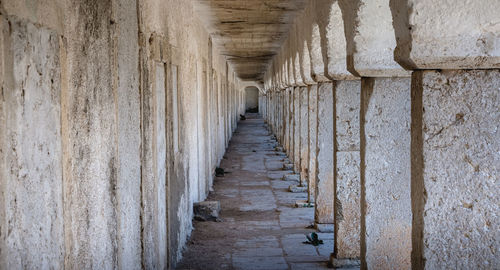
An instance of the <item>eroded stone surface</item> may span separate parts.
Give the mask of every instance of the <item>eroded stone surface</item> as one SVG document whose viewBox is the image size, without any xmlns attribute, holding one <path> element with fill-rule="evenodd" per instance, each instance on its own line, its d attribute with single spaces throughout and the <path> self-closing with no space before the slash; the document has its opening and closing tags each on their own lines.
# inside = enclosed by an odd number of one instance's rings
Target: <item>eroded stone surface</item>
<svg viewBox="0 0 500 270">
<path fill-rule="evenodd" d="M 318 89 L 317 85 L 311 85 L 309 93 L 309 112 L 308 116 L 309 126 L 309 169 L 307 177 L 309 190 L 308 197 L 309 202 L 314 202 L 315 196 L 315 189 L 317 174 L 316 175 L 317 167 L 317 130 L 318 122 L 317 111 Z"/>
<path fill-rule="evenodd" d="M 360 201 L 361 197 L 360 180 L 360 117 L 360 98 L 361 86 L 360 81 L 337 81 L 335 85 L 335 96 L 336 138 L 334 197 L 330 199 L 334 202 L 334 208 L 335 238 L 334 255 L 336 259 L 356 259 L 360 257 L 360 233 L 361 210 Z"/>
<path fill-rule="evenodd" d="M 398 43 L 395 53 L 395 59 L 403 65 L 410 68 L 429 69 L 467 69 L 500 68 L 500 25 L 497 12 L 500 8 L 500 2 L 495 0 L 485 0 L 480 3 L 464 1 L 460 2 L 450 2 L 444 1 L 437 3 L 432 0 L 407 0 L 405 1 L 391 1 L 391 8 L 394 18 L 395 31 Z"/>
<path fill-rule="evenodd" d="M 59 53 L 59 39 L 55 31 L 10 17 L 0 17 L 0 22 L 2 58 L 0 89 L 0 164 L 0 212 L 0 265 L 7 268 L 47 268 L 59 269 L 64 267 L 64 240 L 62 172 L 61 104 L 61 87 L 60 83 L 61 69 Z"/>
<path fill-rule="evenodd" d="M 414 241 L 420 241 L 415 247 L 414 265 L 419 265 L 425 259 L 425 267 L 430 269 L 452 267 L 459 264 L 465 268 L 497 268 L 500 264 L 498 253 L 500 234 L 496 228 L 500 227 L 498 215 L 500 211 L 498 189 L 500 170 L 500 124 L 499 70 L 489 71 L 452 71 L 448 72 L 420 71 L 413 75 L 412 88 L 412 120 L 414 124 L 412 128 L 412 139 L 416 142 L 412 145 L 413 163 L 412 168 L 413 209 L 414 221 L 413 225 Z"/>
<path fill-rule="evenodd" d="M 364 221 L 365 225 L 364 238 L 366 242 L 366 265 L 383 268 L 396 267 L 402 269 L 411 269 L 410 261 L 411 247 L 411 230 L 410 169 L 410 80 L 406 78 L 376 78 L 374 79 L 363 79 L 362 89 L 364 133 L 362 138 L 365 150 L 364 159 L 364 179 L 365 201 L 361 203 L 365 213 Z"/>
<path fill-rule="evenodd" d="M 334 175 L 333 163 L 334 161 L 334 119 L 333 121 L 334 113 L 333 104 L 334 100 L 333 87 L 332 83 L 321 83 L 318 88 L 318 132 L 317 177 L 316 194 L 315 202 L 316 206 L 315 211 L 315 223 L 326 223 L 333 224 L 333 207 L 334 185 L 333 181 Z"/>
<path fill-rule="evenodd" d="M 389 4 L 390 0 L 340 0 L 340 5 L 343 15 L 346 32 L 348 70 L 359 76 L 366 77 L 410 77 L 410 72 L 403 69 L 398 63 L 394 61 L 394 49 L 396 46 L 396 37 L 393 25 L 392 15 Z"/>
<path fill-rule="evenodd" d="M 309 169 L 309 121 L 308 117 L 309 107 L 309 91 L 308 87 L 301 87 L 300 93 L 301 97 L 300 112 L 300 120 L 301 124 L 300 129 L 300 145 L 301 149 L 300 154 L 300 166 L 301 184 L 307 185 L 306 181 L 307 181 Z"/>
</svg>

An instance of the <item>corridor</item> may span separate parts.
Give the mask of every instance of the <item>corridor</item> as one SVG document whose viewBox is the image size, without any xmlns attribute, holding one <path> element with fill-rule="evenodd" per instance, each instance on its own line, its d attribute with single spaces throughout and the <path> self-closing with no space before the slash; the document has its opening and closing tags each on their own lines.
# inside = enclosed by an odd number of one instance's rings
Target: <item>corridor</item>
<svg viewBox="0 0 500 270">
<path fill-rule="evenodd" d="M 500 269 L 500 39 L 499 0 L 163 0 L 0 0 L 0 269 L 170 270 L 175 269 L 313 269 L 354 267 L 367 270 L 392 269 Z M 218 221 L 197 222 L 200 205 L 222 205 Z M 302 243 L 310 236 L 319 236 L 315 246 Z"/>
<path fill-rule="evenodd" d="M 178 268 L 183 270 L 222 269 L 245 269 L 252 270 L 263 269 L 267 270 L 278 269 L 327 269 L 327 265 L 333 246 L 333 233 L 318 233 L 319 237 L 325 243 L 316 247 L 302 242 L 307 241 L 306 235 L 316 231 L 308 227 L 314 223 L 314 208 L 296 208 L 294 202 L 307 199 L 307 193 L 293 193 L 288 190 L 290 185 L 297 185 L 298 182 L 283 180 L 283 176 L 294 172 L 282 169 L 287 158 L 284 153 L 276 150 L 277 144 L 264 121 L 258 114 L 247 114 L 247 120 L 239 122 L 220 167 L 228 171 L 223 177 L 216 177 L 213 190 L 208 197 L 208 201 L 220 201 L 221 205 L 220 222 L 204 222 L 194 221 L 194 231 Z"/>
</svg>

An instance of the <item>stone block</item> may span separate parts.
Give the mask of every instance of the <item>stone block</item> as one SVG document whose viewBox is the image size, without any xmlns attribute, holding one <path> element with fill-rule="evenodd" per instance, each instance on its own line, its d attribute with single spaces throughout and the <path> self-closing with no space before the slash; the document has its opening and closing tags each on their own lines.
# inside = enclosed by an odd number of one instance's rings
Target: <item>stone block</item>
<svg viewBox="0 0 500 270">
<path fill-rule="evenodd" d="M 365 151 L 364 160 L 364 187 L 365 193 L 364 200 L 361 204 L 364 210 L 365 232 L 363 232 L 366 246 L 366 264 L 370 266 L 375 265 L 384 268 L 396 267 L 402 269 L 411 268 L 410 262 L 411 246 L 411 222 L 410 151 L 410 78 L 373 78 L 371 79 L 363 79 L 362 92 L 362 122 L 364 126 L 362 138 Z"/>
<path fill-rule="evenodd" d="M 194 219 L 198 220 L 199 221 L 218 221 L 219 217 L 219 213 L 221 208 L 220 203 L 219 201 L 205 201 L 201 202 L 195 203 L 193 205 Z"/>
<path fill-rule="evenodd" d="M 295 202 L 295 207 L 298 208 L 312 208 L 314 207 L 314 203 L 313 202 L 309 202 L 306 200 L 299 200 Z"/>
<path fill-rule="evenodd" d="M 283 170 L 293 170 L 293 164 L 291 163 L 287 163 L 283 164 Z"/>
<path fill-rule="evenodd" d="M 315 188 L 315 223 L 333 223 L 333 207 L 334 185 L 333 181 L 334 177 L 334 119 L 334 108 L 333 104 L 334 100 L 332 83 L 323 83 L 318 85 L 318 139 L 317 143 L 318 147 L 317 162 L 317 184 Z"/>
<path fill-rule="evenodd" d="M 413 74 L 412 80 L 411 177 L 412 188 L 413 236 L 412 261 L 415 268 L 437 269 L 454 268 L 458 265 L 464 269 L 477 269 L 498 268 L 500 261 L 498 254 L 500 220 L 497 215 L 500 211 L 500 198 L 498 191 L 500 173 L 500 70 L 472 70 L 470 71 L 418 71 Z"/>
<path fill-rule="evenodd" d="M 335 225 L 334 224 L 316 223 L 315 225 L 315 229 L 319 232 L 324 233 L 333 233 Z"/>
<path fill-rule="evenodd" d="M 290 185 L 288 189 L 290 192 L 295 193 L 300 193 L 307 192 L 307 186 L 291 185 Z"/>
<path fill-rule="evenodd" d="M 346 258 L 357 258 L 360 256 L 361 214 L 361 207 L 360 202 L 361 198 L 360 177 L 360 156 L 359 151 L 351 151 L 349 152 L 337 152 L 337 158 L 335 192 L 335 202 L 334 209 L 335 215 L 334 220 L 336 228 L 335 243 L 337 259 Z"/>
<path fill-rule="evenodd" d="M 330 260 L 328 264 L 328 267 L 338 269 L 359 269 L 361 265 L 361 263 L 359 259 L 341 259 L 335 258 L 333 254 L 330 256 Z"/>
<path fill-rule="evenodd" d="M 394 53 L 394 58 L 402 65 L 410 69 L 500 69 L 500 57 L 499 42 L 500 38 L 498 24 L 498 10 L 500 10 L 500 0 L 483 0 L 479 2 L 457 1 L 450 2 L 446 1 L 420 0 L 407 0 L 403 1 L 390 1 L 396 36 L 397 46 Z"/>
<path fill-rule="evenodd" d="M 287 174 L 289 175 L 285 175 L 283 178 L 284 181 L 291 181 L 300 182 L 300 175 L 298 174 Z"/>
</svg>

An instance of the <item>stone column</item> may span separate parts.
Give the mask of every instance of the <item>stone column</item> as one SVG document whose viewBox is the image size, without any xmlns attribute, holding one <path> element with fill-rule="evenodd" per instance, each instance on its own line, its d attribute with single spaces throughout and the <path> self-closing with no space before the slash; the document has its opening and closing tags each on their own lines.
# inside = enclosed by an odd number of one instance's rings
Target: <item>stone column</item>
<svg viewBox="0 0 500 270">
<path fill-rule="evenodd" d="M 315 198 L 317 171 L 317 144 L 318 132 L 317 134 L 318 126 L 318 85 L 315 84 L 310 86 L 309 93 L 309 109 L 308 113 L 309 131 L 309 154 L 308 187 L 308 202 L 314 202 Z"/>
<path fill-rule="evenodd" d="M 402 65 L 413 70 L 411 86 L 411 169 L 412 243 L 411 266 L 416 269 L 442 269 L 459 267 L 465 269 L 487 269 L 498 268 L 500 261 L 498 254 L 500 234 L 499 229 L 500 198 L 498 191 L 500 176 L 500 59 L 498 21 L 499 1 L 492 0 L 470 3 L 438 2 L 409 0 L 402 3 L 390 2 L 396 28 L 397 45 L 394 58 Z M 410 27 L 410 22 L 417 27 Z"/>
<path fill-rule="evenodd" d="M 360 109 L 360 81 L 354 80 L 352 81 L 336 81 L 335 88 L 335 136 L 336 140 L 335 151 L 335 176 L 333 188 L 334 188 L 334 230 L 334 257 L 335 261 L 334 266 L 346 266 L 359 264 L 360 240 L 360 150 L 360 123 L 359 119 Z"/>
<path fill-rule="evenodd" d="M 332 120 L 332 159 L 329 164 L 331 168 L 332 177 L 328 179 L 330 183 L 325 186 L 328 190 L 325 198 L 321 198 L 321 201 L 329 200 L 328 209 L 328 224 L 316 225 L 319 230 L 334 232 L 334 225 L 334 221 L 345 221 L 345 218 L 354 218 L 358 212 L 355 206 L 357 193 L 346 193 L 356 188 L 355 183 L 359 182 L 359 165 L 357 155 L 359 156 L 358 133 L 358 128 L 359 100 L 360 83 L 359 79 L 347 70 L 346 44 L 342 14 L 338 1 L 317 2 L 316 9 L 317 14 L 326 18 L 320 21 L 318 31 L 321 48 L 321 54 L 313 58 L 318 59 L 323 59 L 326 73 L 317 75 L 318 69 L 314 68 L 316 77 L 326 77 L 333 81 Z M 321 163 L 320 154 L 323 149 L 318 145 L 318 171 Z M 338 200 L 337 195 L 342 199 L 347 199 L 346 203 Z M 342 207 L 350 207 L 350 210 L 342 211 Z M 317 49 L 313 49 L 311 54 L 318 54 Z M 318 125 L 318 143 L 321 139 Z M 342 192 L 337 192 L 337 188 L 343 187 Z M 321 117 L 318 110 L 318 121 L 321 121 Z M 343 165 L 336 166 L 339 160 Z M 320 203 L 318 196 L 316 204 Z M 337 186 L 337 178 L 340 182 Z M 336 226 L 335 232 L 338 232 Z"/>
<path fill-rule="evenodd" d="M 300 87 L 300 110 L 299 114 L 300 120 L 300 185 L 308 185 L 308 178 L 309 156 L 309 121 L 308 117 L 309 105 L 309 89 L 306 85 L 305 87 Z"/>
<path fill-rule="evenodd" d="M 325 82 L 318 85 L 317 116 L 318 114 L 317 139 L 317 180 L 315 194 L 315 225 L 320 232 L 326 226 L 333 224 L 333 183 L 334 171 L 333 167 L 334 157 L 334 130 L 333 87 L 332 83 Z"/>
<path fill-rule="evenodd" d="M 293 133 L 294 141 L 294 150 L 293 155 L 294 169 L 295 173 L 300 173 L 301 160 L 300 157 L 301 144 L 300 137 L 300 130 L 301 124 L 300 119 L 301 121 L 300 112 L 300 87 L 294 87 L 294 111 L 293 116 L 294 120 L 294 135 Z"/>
<path fill-rule="evenodd" d="M 288 155 L 291 161 L 293 162 L 294 158 L 294 151 L 295 142 L 294 138 L 295 128 L 295 120 L 294 116 L 295 102 L 295 90 L 293 87 L 289 87 L 290 94 L 289 99 L 290 99 L 289 108 L 290 112 L 289 117 L 290 126 L 289 133 L 289 140 L 290 142 Z"/>
<path fill-rule="evenodd" d="M 409 72 L 405 70 L 393 60 L 393 53 L 396 43 L 389 4 L 389 0 L 357 0 L 355 5 L 352 1 L 342 0 L 340 4 L 344 17 L 348 58 L 348 69 L 352 73 L 362 77 L 361 92 L 361 190 L 357 182 L 356 192 L 361 192 L 361 224 L 359 228 L 359 219 L 351 220 L 338 225 L 339 234 L 336 238 L 333 259 L 339 261 L 361 257 L 362 268 L 393 268 L 406 269 L 410 268 L 411 243 L 410 238 L 411 226 L 410 181 L 409 169 L 410 163 L 409 143 L 410 85 Z M 353 241 L 340 241 L 340 232 L 344 230 L 353 234 L 360 235 L 361 251 L 358 237 Z M 340 177 L 337 182 L 338 198 L 342 192 L 338 189 L 341 184 Z M 375 13 L 380 20 L 374 24 L 373 17 Z"/>
</svg>

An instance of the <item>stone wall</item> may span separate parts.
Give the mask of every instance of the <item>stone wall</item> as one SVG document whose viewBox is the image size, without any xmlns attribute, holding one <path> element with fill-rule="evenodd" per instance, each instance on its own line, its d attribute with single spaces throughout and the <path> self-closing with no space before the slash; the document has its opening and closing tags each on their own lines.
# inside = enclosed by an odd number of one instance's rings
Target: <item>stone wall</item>
<svg viewBox="0 0 500 270">
<path fill-rule="evenodd" d="M 192 203 L 205 199 L 213 181 L 213 173 L 236 125 L 239 113 L 244 111 L 243 89 L 225 59 L 211 44 L 211 40 L 202 23 L 197 21 L 191 1 L 151 1 L 137 0 L 89 1 L 38 1 L 24 2 L 7 0 L 0 3 L 0 264 L 8 268 L 77 268 L 83 266 L 96 269 L 125 268 L 129 269 L 173 267 L 180 258 L 182 249 L 191 231 Z"/>
</svg>

